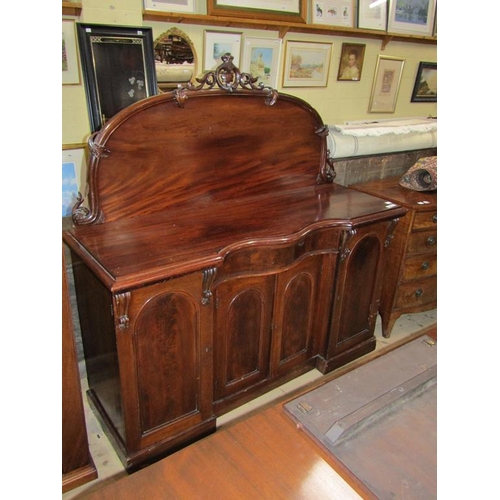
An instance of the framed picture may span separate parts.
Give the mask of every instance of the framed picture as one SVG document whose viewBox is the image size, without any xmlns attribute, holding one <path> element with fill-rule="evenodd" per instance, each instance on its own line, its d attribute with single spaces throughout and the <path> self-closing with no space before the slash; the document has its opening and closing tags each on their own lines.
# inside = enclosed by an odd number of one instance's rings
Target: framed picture
<svg viewBox="0 0 500 500">
<path fill-rule="evenodd" d="M 361 78 L 362 68 L 364 60 L 364 54 L 366 45 L 364 44 L 342 43 L 342 49 L 337 80 L 346 81 L 359 81 Z"/>
<path fill-rule="evenodd" d="M 307 0 L 207 0 L 207 11 L 209 15 L 220 16 L 224 16 L 271 20 L 285 22 L 292 22 L 307 23 Z"/>
<path fill-rule="evenodd" d="M 240 62 L 241 47 L 242 33 L 232 32 L 219 32 L 206 30 L 204 33 L 204 46 L 203 71 L 208 71 L 215 70 L 222 62 L 221 58 L 224 54 L 229 53 L 233 56 L 233 64 L 239 68 Z"/>
<path fill-rule="evenodd" d="M 404 67 L 404 59 L 394 57 L 378 55 L 377 63 L 368 112 L 375 113 L 391 113 L 395 112 L 397 99 Z"/>
<path fill-rule="evenodd" d="M 332 43 L 287 41 L 286 45 L 283 80 L 283 87 L 323 87 L 327 85 L 330 63 Z"/>
<path fill-rule="evenodd" d="M 153 10 L 167 12 L 179 12 L 194 13 L 194 0 L 144 0 L 144 10 Z"/>
<path fill-rule="evenodd" d="M 86 162 L 86 145 L 75 145 L 63 146 L 62 155 L 62 217 L 66 217 L 71 216 L 73 207 L 77 200 L 78 193 L 82 192 L 82 188 L 85 184 L 85 180 L 86 172 L 85 168 Z"/>
<path fill-rule="evenodd" d="M 354 27 L 354 0 L 311 0 L 311 22 L 315 24 L 322 24 L 334 26 L 339 26 Z"/>
<path fill-rule="evenodd" d="M 62 19 L 62 85 L 71 85 L 80 84 L 80 73 L 78 60 L 77 47 L 75 24 L 74 20 Z"/>
<path fill-rule="evenodd" d="M 262 82 L 264 85 L 276 88 L 278 80 L 278 75 L 282 41 L 278 38 L 274 39 L 250 37 L 245 37 L 244 42 L 243 59 L 241 71 L 248 73 L 255 77 L 258 77 L 258 83 Z"/>
<path fill-rule="evenodd" d="M 157 84 L 154 57 L 152 29 L 145 27 L 127 27 L 77 23 L 77 31 L 91 128 L 92 132 L 101 128 L 110 118 L 123 109 L 132 104 L 157 93 Z"/>
<path fill-rule="evenodd" d="M 411 99 L 411 102 L 437 102 L 437 63 L 433 62 L 420 62 L 419 65 Z"/>
<path fill-rule="evenodd" d="M 387 31 L 387 16 L 388 4 L 387 0 L 358 0 L 357 27 L 361 29 L 367 29 L 383 31 Z"/>
<path fill-rule="evenodd" d="M 423 36 L 431 36 L 433 35 L 436 6 L 435 0 L 391 0 L 390 5 L 388 24 L 388 31 L 394 33 L 413 34 Z"/>
</svg>

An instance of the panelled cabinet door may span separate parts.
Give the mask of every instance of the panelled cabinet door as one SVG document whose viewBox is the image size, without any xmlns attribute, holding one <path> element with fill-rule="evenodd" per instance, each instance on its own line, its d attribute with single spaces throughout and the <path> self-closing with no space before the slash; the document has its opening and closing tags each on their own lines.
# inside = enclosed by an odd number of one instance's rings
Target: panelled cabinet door
<svg viewBox="0 0 500 500">
<path fill-rule="evenodd" d="M 381 283 L 385 253 L 384 249 L 388 232 L 393 230 L 393 224 L 384 222 L 376 225 L 368 226 L 352 231 L 346 231 L 344 240 L 339 257 L 338 271 L 328 349 L 326 358 L 330 359 L 350 350 L 363 349 L 362 342 L 368 342 L 372 345 L 366 347 L 366 353 L 375 348 L 375 340 L 373 336 L 380 299 Z M 339 357 L 339 364 L 334 363 L 330 368 L 345 364 L 346 360 Z"/>
<path fill-rule="evenodd" d="M 295 366 L 314 356 L 314 336 L 321 334 L 325 321 L 322 315 L 318 314 L 317 307 L 321 303 L 320 288 L 323 255 L 318 255 L 313 257 L 309 257 L 287 271 L 280 273 L 277 277 L 273 323 L 274 325 L 271 366 L 272 376 L 278 376 L 289 371 Z"/>
<path fill-rule="evenodd" d="M 266 276 L 251 276 L 232 278 L 217 285 L 215 291 L 216 302 L 215 323 L 215 400 L 221 402 L 228 397 L 242 392 L 268 379 L 269 375 L 269 364 L 272 321 L 272 312 L 275 278 L 274 274 Z"/>
<path fill-rule="evenodd" d="M 122 383 L 126 390 L 124 405 L 128 407 L 124 414 L 130 419 L 126 423 L 127 442 L 132 449 L 140 449 L 180 433 L 199 424 L 212 416 L 212 355 L 211 328 L 213 315 L 211 306 L 202 306 L 202 273 L 182 277 L 132 291 L 128 297 L 115 296 L 115 307 L 117 311 L 118 331 L 117 338 L 120 357 L 124 363 L 121 371 Z M 127 319 L 123 320 L 124 310 L 119 311 L 119 303 L 128 300 Z"/>
</svg>

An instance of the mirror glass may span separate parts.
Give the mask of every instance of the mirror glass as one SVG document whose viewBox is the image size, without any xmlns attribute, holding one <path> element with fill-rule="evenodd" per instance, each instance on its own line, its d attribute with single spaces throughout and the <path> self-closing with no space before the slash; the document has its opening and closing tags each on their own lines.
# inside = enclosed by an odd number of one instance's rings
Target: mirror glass
<svg viewBox="0 0 500 500">
<path fill-rule="evenodd" d="M 155 63 L 158 86 L 161 91 L 169 91 L 181 84 L 185 84 L 194 80 L 196 73 L 196 66 L 197 62 L 196 53 L 193 44 L 187 35 L 177 28 L 173 28 L 163 33 L 154 41 Z"/>
</svg>

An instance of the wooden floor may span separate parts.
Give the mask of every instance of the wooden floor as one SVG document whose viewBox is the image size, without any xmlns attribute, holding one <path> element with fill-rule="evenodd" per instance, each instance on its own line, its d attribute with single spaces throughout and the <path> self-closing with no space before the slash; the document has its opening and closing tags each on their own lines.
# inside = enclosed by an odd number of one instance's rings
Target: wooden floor
<svg viewBox="0 0 500 500">
<path fill-rule="evenodd" d="M 157 499 L 286 499 L 341 499 L 372 498 L 364 485 L 354 480 L 347 470 L 328 453 L 315 443 L 285 414 L 283 408 L 284 400 L 230 424 L 216 433 L 140 471 L 77 498 L 134 500 L 138 498 Z M 401 345 L 396 343 L 386 350 L 381 350 L 363 358 L 362 362 L 352 364 L 344 370 L 337 370 L 331 378 L 325 377 L 320 383 L 326 382 Z M 405 339 L 403 344 L 424 334 L 437 338 L 436 326 L 423 330 Z M 298 393 L 286 396 L 286 402 L 297 397 Z M 349 482 L 350 486 L 339 479 L 339 474 Z M 300 389 L 300 393 L 308 391 L 313 387 Z"/>
</svg>

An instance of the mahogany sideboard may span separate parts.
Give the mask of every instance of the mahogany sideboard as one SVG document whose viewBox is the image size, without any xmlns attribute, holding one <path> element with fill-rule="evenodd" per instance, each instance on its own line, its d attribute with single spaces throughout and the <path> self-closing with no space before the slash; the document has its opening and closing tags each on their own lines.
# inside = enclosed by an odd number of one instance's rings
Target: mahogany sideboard
<svg viewBox="0 0 500 500">
<path fill-rule="evenodd" d="M 437 191 L 414 191 L 399 185 L 400 177 L 390 177 L 385 179 L 356 184 L 351 187 L 360 191 L 389 200 L 407 208 L 408 212 L 398 225 L 394 234 L 394 239 L 389 248 L 380 304 L 380 313 L 382 321 L 382 332 L 384 337 L 389 337 L 396 320 L 403 314 L 434 309 L 437 305 Z"/>
<path fill-rule="evenodd" d="M 335 172 L 325 144 L 328 131 L 317 112 L 305 101 L 257 84 L 249 74 L 240 73 L 226 54 L 220 67 L 204 76 L 198 83 L 145 99 L 121 111 L 89 139 L 88 185 L 86 199 L 80 197 L 73 210 L 73 227 L 62 234 L 71 251 L 91 403 L 108 432 L 125 467 L 130 473 L 216 430 L 216 417 L 276 386 L 315 367 L 326 373 L 375 349 L 374 329 L 379 303 L 386 252 L 399 218 L 407 212 L 405 208 L 333 183 Z"/>
</svg>

